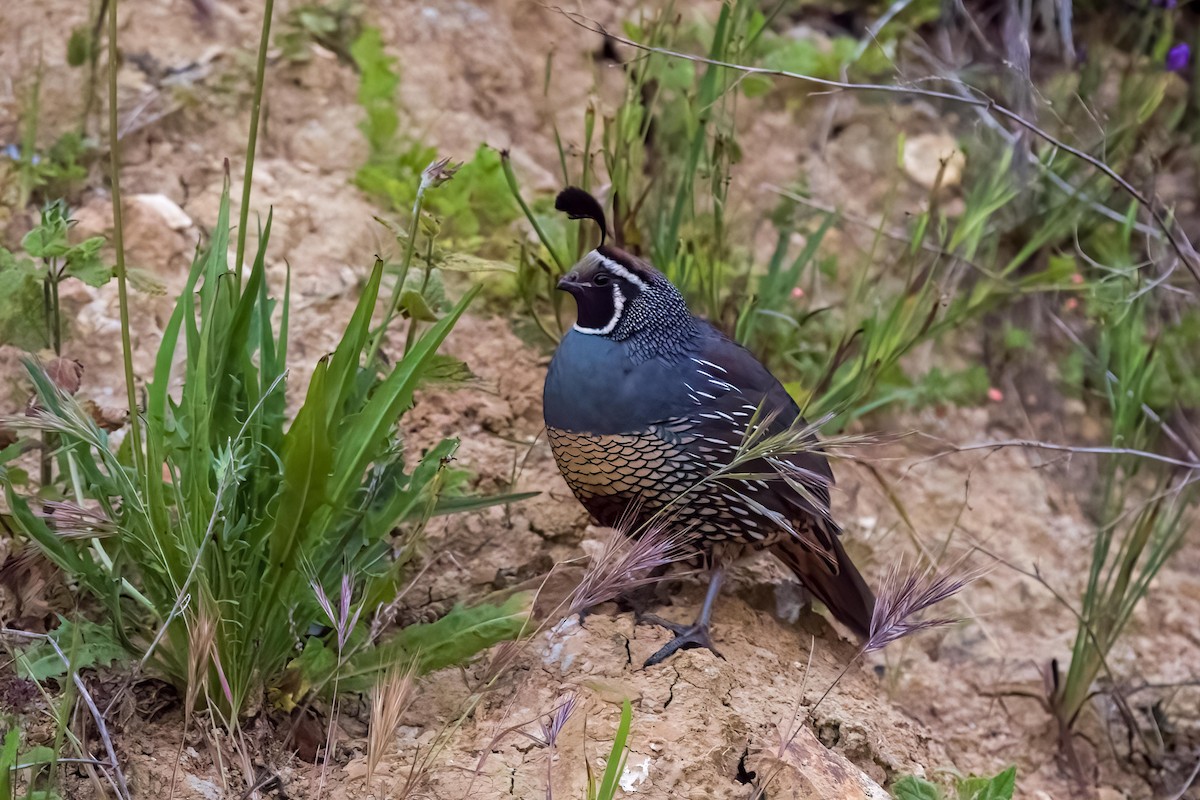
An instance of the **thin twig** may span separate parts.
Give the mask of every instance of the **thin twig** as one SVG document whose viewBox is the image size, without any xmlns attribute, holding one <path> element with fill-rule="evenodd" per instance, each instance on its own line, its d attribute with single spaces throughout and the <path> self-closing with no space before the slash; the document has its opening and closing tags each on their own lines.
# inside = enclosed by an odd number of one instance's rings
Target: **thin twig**
<svg viewBox="0 0 1200 800">
<path fill-rule="evenodd" d="M 964 444 L 953 444 L 930 434 L 918 432 L 918 435 L 927 437 L 946 444 L 949 449 L 914 462 L 909 468 L 955 453 L 987 449 L 988 450 L 1016 447 L 1038 449 L 1070 453 L 1131 456 L 1193 470 L 1200 470 L 1200 462 L 1174 458 L 1144 450 L 1106 446 L 1077 446 L 1027 439 L 998 440 Z"/>
<path fill-rule="evenodd" d="M 111 191 L 113 210 L 113 243 L 115 254 L 114 276 L 117 280 L 124 373 L 129 411 L 129 435 L 133 460 L 137 474 L 145 474 L 137 400 L 137 393 L 133 365 L 124 239 L 122 199 L 120 184 L 120 142 L 118 136 L 117 75 L 119 64 L 117 41 L 117 0 L 110 0 L 108 12 L 108 50 L 109 130 L 110 150 L 109 154 Z"/>
<path fill-rule="evenodd" d="M 734 63 L 645 44 L 611 32 L 598 22 L 581 14 L 558 7 L 549 7 L 576 25 L 606 37 L 610 40 L 646 52 L 733 70 L 747 74 L 788 78 L 843 91 L 877 92 L 929 98 L 978 108 L 1003 118 L 1059 149 L 1088 164 L 1105 175 L 1144 208 L 1196 281 L 1200 284 L 1200 258 L 1186 237 L 1177 232 L 1157 208 L 1155 203 L 1119 173 L 1101 160 L 1059 139 L 1018 113 L 998 103 L 976 87 L 966 86 L 966 90 L 978 96 L 963 96 L 956 93 L 892 84 L 859 83 L 821 78 L 801 73 Z"/>
<path fill-rule="evenodd" d="M 998 280 L 1002 277 L 994 271 L 972 261 L 959 254 L 928 242 L 923 238 L 919 241 L 901 229 L 887 227 L 883 220 L 876 222 L 871 220 L 820 202 L 771 183 L 767 183 L 763 185 L 767 190 L 796 203 L 826 214 L 834 215 L 849 222 L 875 231 L 889 239 L 910 245 L 917 245 L 924 251 L 961 262 L 987 277 Z"/>
</svg>

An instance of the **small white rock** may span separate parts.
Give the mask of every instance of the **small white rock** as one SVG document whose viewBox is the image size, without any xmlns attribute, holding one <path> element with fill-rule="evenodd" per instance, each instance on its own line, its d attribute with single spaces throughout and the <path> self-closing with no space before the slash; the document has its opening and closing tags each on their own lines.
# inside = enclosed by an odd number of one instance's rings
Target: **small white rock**
<svg viewBox="0 0 1200 800">
<path fill-rule="evenodd" d="M 208 800 L 219 800 L 222 796 L 222 792 L 220 788 L 210 781 L 204 780 L 193 775 L 184 775 L 185 784 L 192 790 Z"/>
<path fill-rule="evenodd" d="M 160 193 L 138 194 L 131 197 L 131 201 L 139 204 L 158 215 L 171 230 L 180 231 L 186 230 L 192 227 L 193 223 L 187 213 L 183 211 L 181 207 L 168 197 Z"/>
<path fill-rule="evenodd" d="M 948 133 L 927 133 L 905 138 L 903 153 L 903 168 L 908 177 L 920 185 L 928 189 L 934 189 L 944 160 L 945 166 L 940 185 L 943 189 L 957 187 L 961 182 L 965 165 L 965 156 L 958 147 L 954 138 Z"/>
<path fill-rule="evenodd" d="M 638 792 L 640 786 L 648 780 L 650 764 L 650 757 L 646 756 L 637 761 L 633 760 L 627 760 L 624 771 L 619 780 L 620 787 L 626 792 Z"/>
</svg>

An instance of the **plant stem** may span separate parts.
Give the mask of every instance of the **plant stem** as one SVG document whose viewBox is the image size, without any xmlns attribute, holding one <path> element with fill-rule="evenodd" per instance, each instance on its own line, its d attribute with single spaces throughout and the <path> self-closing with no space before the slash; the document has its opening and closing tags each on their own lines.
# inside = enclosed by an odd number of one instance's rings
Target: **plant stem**
<svg viewBox="0 0 1200 800">
<path fill-rule="evenodd" d="M 511 160 L 507 152 L 501 151 L 501 158 L 502 170 L 511 193 L 540 240 L 561 272 L 566 272 L 568 266 L 557 251 L 530 208 L 522 197 L 516 177 L 511 165 Z"/>
<path fill-rule="evenodd" d="M 61 357 L 62 353 L 62 329 L 61 310 L 59 296 L 59 284 L 60 276 L 57 263 L 52 263 L 51 268 L 50 289 L 51 293 L 50 302 L 50 310 L 52 318 L 52 332 L 53 346 L 56 356 Z"/>
<path fill-rule="evenodd" d="M 417 190 L 403 258 L 400 271 L 395 282 L 385 318 L 372 338 L 365 362 L 369 366 L 374 360 L 389 326 L 397 313 L 403 288 L 415 249 L 415 241 L 419 228 L 419 218 L 423 203 L 424 193 L 427 187 L 426 181 L 422 180 Z"/>
<path fill-rule="evenodd" d="M 264 0 L 264 16 L 258 50 L 252 109 L 246 152 L 237 239 L 234 285 L 240 290 L 247 232 L 252 180 L 265 77 L 266 61 L 273 10 L 274 0 Z"/>
<path fill-rule="evenodd" d="M 129 411 L 129 435 L 135 470 L 140 476 L 145 474 L 144 456 L 141 445 L 141 436 L 137 402 L 137 393 L 133 369 L 129 306 L 126 273 L 120 182 L 120 144 L 118 135 L 117 80 L 118 61 L 117 40 L 117 20 L 118 0 L 109 0 L 108 18 L 109 96 L 109 147 L 116 263 L 114 271 L 118 286 L 123 361 Z"/>
<path fill-rule="evenodd" d="M 432 259 L 434 242 L 432 237 L 428 237 L 427 250 L 425 257 L 425 264 L 421 288 L 422 297 L 427 289 L 432 267 Z M 404 352 L 406 354 L 411 350 L 412 346 L 415 341 L 419 323 L 418 319 L 412 318 L 410 322 L 406 337 Z"/>
</svg>

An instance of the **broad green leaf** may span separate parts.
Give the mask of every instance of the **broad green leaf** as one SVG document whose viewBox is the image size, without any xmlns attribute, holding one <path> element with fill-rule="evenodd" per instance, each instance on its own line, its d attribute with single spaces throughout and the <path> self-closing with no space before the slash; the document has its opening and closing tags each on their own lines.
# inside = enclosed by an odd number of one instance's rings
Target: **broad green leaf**
<svg viewBox="0 0 1200 800">
<path fill-rule="evenodd" d="M 29 765 L 40 765 L 53 764 L 57 762 L 58 756 L 55 750 L 49 747 L 43 746 L 38 746 L 23 752 L 18 756 L 18 763 Z"/>
<path fill-rule="evenodd" d="M 21 245 L 24 251 L 35 258 L 55 258 L 65 256 L 70 248 L 67 237 L 67 220 L 65 214 L 65 208 L 60 202 L 44 209 L 42 214 L 41 223 L 28 232 L 21 240 Z"/>
<path fill-rule="evenodd" d="M 42 289 L 38 280 L 26 270 L 14 267 L 0 267 L 0 341 L 30 350 L 35 350 L 46 345 Z"/>
<path fill-rule="evenodd" d="M 109 629 L 86 620 L 75 623 L 60 617 L 60 626 L 49 634 L 71 661 L 71 666 L 75 671 L 92 666 L 107 666 L 128 656 L 126 649 L 114 640 Z M 18 673 L 21 677 L 40 682 L 51 678 L 58 679 L 66 675 L 69 669 L 49 642 L 39 641 L 27 649 L 17 663 Z"/>
<path fill-rule="evenodd" d="M 432 322 L 437 321 L 437 316 L 419 291 L 412 289 L 406 289 L 401 293 L 400 305 L 408 318 L 421 321 Z"/>
<path fill-rule="evenodd" d="M 458 606 L 436 622 L 410 625 L 371 649 L 352 659 L 340 682 L 341 686 L 350 691 L 358 690 L 371 684 L 376 677 L 394 663 L 417 659 L 417 674 L 424 674 L 447 666 L 464 663 L 482 650 L 501 641 L 517 638 L 526 628 L 532 607 L 532 594 L 518 593 L 499 606 L 485 604 L 469 607 Z"/>
<path fill-rule="evenodd" d="M 328 360 L 328 376 L 324 406 L 327 427 L 333 427 L 335 418 L 343 413 L 343 407 L 355 386 L 363 351 L 369 338 L 371 321 L 375 308 L 383 272 L 384 263 L 377 259 L 363 289 L 356 307 L 339 343 L 333 354 Z"/>
<path fill-rule="evenodd" d="M 991 778 L 973 776 L 960 780 L 958 784 L 958 790 L 959 800 L 1012 800 L 1015 789 L 1016 769 L 1015 764 Z"/>
<path fill-rule="evenodd" d="M 5 734 L 3 745 L 0 749 L 0 799 L 9 800 L 13 797 L 13 775 L 12 768 L 17 762 L 17 754 L 20 744 L 20 730 L 13 724 Z"/>
<path fill-rule="evenodd" d="M 113 277 L 113 269 L 104 263 L 99 254 L 99 248 L 103 243 L 103 237 L 94 237 L 71 249 L 67 254 L 65 273 L 82 281 L 88 285 L 97 288 L 106 284 Z"/>
<path fill-rule="evenodd" d="M 915 776 L 905 776 L 894 783 L 891 790 L 893 797 L 897 800 L 943 800 L 943 796 L 939 788 L 931 783 Z"/>
<path fill-rule="evenodd" d="M 325 390 L 327 362 L 321 361 L 314 372 L 305 403 L 285 437 L 283 451 L 283 487 L 278 501 L 276 522 L 270 536 L 271 567 L 282 572 L 293 570 L 304 540 L 315 541 L 322 533 L 314 529 L 313 518 L 319 509 L 328 502 L 328 485 L 333 457 L 333 449 L 326 426 L 327 415 Z"/>
</svg>

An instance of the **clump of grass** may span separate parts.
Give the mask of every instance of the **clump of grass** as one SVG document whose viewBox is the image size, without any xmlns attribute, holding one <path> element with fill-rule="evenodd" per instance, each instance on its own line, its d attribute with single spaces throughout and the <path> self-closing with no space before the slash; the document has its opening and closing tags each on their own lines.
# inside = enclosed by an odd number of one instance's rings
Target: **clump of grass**
<svg viewBox="0 0 1200 800">
<path fill-rule="evenodd" d="M 335 0 L 331 2 L 319 2 L 300 4 L 289 9 L 283 21 L 281 32 L 275 38 L 275 43 L 286 60 L 299 63 L 306 62 L 312 58 L 312 46 L 320 47 L 336 55 L 339 60 L 351 66 L 356 66 L 351 47 L 363 31 L 362 15 L 363 7 L 355 0 Z"/>
<path fill-rule="evenodd" d="M 153 379 L 147 389 L 145 471 L 130 466 L 128 446 L 118 454 L 103 431 L 31 361 L 28 368 L 42 408 L 35 416 L 13 419 L 10 427 L 52 432 L 59 438 L 58 460 L 74 497 L 96 504 L 114 532 L 103 540 L 64 537 L 10 487 L 8 497 L 22 532 L 102 603 L 124 644 L 184 690 L 206 677 L 213 690 L 198 698 L 232 725 L 265 687 L 276 687 L 275 702 L 287 706 L 343 670 L 361 685 L 396 659 L 414 658 L 421 671 L 458 660 L 521 627 L 520 601 L 495 610 L 491 629 L 481 608 L 461 611 L 431 626 L 442 638 L 437 649 L 421 646 L 429 630 L 390 637 L 377 647 L 357 622 L 393 600 L 421 549 L 421 534 L 429 517 L 454 509 L 455 499 L 444 496 L 454 439 L 434 447 L 409 470 L 394 426 L 429 371 L 439 345 L 474 295 L 473 290 L 417 339 L 410 351 L 378 379 L 376 365 L 363 361 L 384 269 L 376 264 L 338 350 L 319 364 L 294 422 L 286 423 L 282 390 L 286 374 L 286 294 L 282 304 L 283 328 L 277 333 L 270 322 L 273 306 L 265 285 L 265 246 L 270 234 L 269 218 L 245 288 L 240 293 L 227 264 L 228 202 L 224 202 L 211 247 L 197 259 L 165 333 Z M 328 614 L 320 600 L 327 586 L 350 618 L 335 630 L 337 656 L 327 655 L 324 639 L 307 633 Z M 177 345 L 188 356 L 178 400 L 168 395 Z M 142 609 L 131 608 L 114 587 L 124 581 Z M 463 614 L 470 616 L 470 645 L 453 631 L 465 632 Z M 279 686 L 292 659 L 288 684 Z"/>
<path fill-rule="evenodd" d="M 1109 318 L 1101 334 L 1096 365 L 1091 372 L 1109 408 L 1113 454 L 1104 461 L 1097 501 L 1098 511 L 1086 586 L 1079 609 L 1079 624 L 1066 676 L 1060 675 L 1054 664 L 1049 705 L 1062 730 L 1064 747 L 1070 750 L 1070 733 L 1093 692 L 1096 679 L 1107 670 L 1107 658 L 1154 579 L 1182 543 L 1190 529 L 1191 515 L 1200 499 L 1195 471 L 1150 463 L 1133 452 L 1153 450 L 1164 434 L 1160 416 L 1150 406 L 1165 355 L 1146 328 L 1150 295 L 1143 295 L 1127 306 L 1116 306 L 1100 312 Z"/>
<path fill-rule="evenodd" d="M 139 665 L 175 684 L 187 701 L 186 714 L 203 707 L 232 730 L 267 698 L 285 711 L 330 688 L 364 690 L 399 663 L 414 676 L 467 659 L 482 648 L 523 631 L 530 598 L 518 594 L 501 605 L 460 606 L 436 622 L 392 630 L 390 611 L 423 551 L 423 532 L 432 516 L 513 501 L 517 496 L 478 498 L 461 496 L 464 473 L 448 464 L 459 443 L 447 438 L 416 458 L 407 453 L 396 423 L 411 407 L 418 387 L 448 378 L 438 349 L 477 292 L 472 288 L 453 304 L 433 295 L 441 257 L 427 234 L 423 274 L 402 314 L 410 320 L 405 351 L 386 365 L 375 359 L 386 330 L 372 327 L 386 266 L 377 260 L 336 350 L 319 361 L 294 419 L 287 418 L 284 393 L 288 372 L 289 282 L 277 298 L 268 286 L 266 257 L 273 222 L 269 214 L 259 231 L 257 251 L 245 277 L 240 269 L 246 225 L 238 233 L 237 262 L 229 263 L 230 227 L 228 180 L 208 246 L 197 254 L 165 328 L 150 381 L 139 388 L 132 371 L 120 201 L 114 70 L 109 69 L 110 124 L 117 265 L 127 386 L 133 413 L 124 437 L 113 437 L 31 357 L 25 364 L 38 401 L 29 414 L 6 421 L 17 432 L 52 435 L 61 486 L 39 486 L 43 493 L 61 492 L 88 515 L 64 513 L 66 505 L 42 506 L 40 497 L 18 493 L 8 470 L 22 443 L 0 453 L 0 476 L 16 527 L 101 607 L 111 627 L 108 639 L 139 659 Z M 98 272 L 95 242 L 65 247 L 66 210 L 52 205 L 39 233 L 40 253 L 61 271 L 82 252 L 81 268 Z M 269 2 L 264 19 L 243 197 L 244 222 L 271 13 Z M 109 4 L 109 63 L 116 64 L 115 0 Z M 451 175 L 438 173 L 420 188 L 444 183 Z M 398 318 L 395 301 L 388 308 L 387 323 Z M 402 280 L 393 295 L 408 297 Z"/>
</svg>

